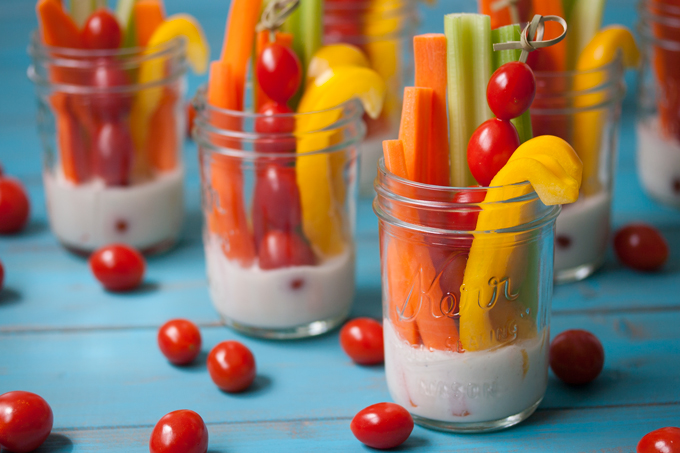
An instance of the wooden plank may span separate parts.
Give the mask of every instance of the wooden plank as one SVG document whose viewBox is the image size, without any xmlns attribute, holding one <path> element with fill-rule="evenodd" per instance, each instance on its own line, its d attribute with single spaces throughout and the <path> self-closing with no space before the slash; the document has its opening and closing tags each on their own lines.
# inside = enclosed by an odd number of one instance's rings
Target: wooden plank
<svg viewBox="0 0 680 453">
<path fill-rule="evenodd" d="M 203 327 L 204 352 L 225 339 L 239 339 L 251 348 L 256 357 L 260 378 L 254 391 L 234 396 L 222 393 L 211 383 L 205 367 L 200 363 L 187 369 L 170 366 L 156 347 L 156 329 L 130 329 L 0 334 L 0 392 L 21 389 L 39 393 L 53 406 L 56 425 L 59 429 L 150 424 L 161 414 L 180 408 L 191 408 L 202 414 L 207 422 L 253 422 L 265 420 L 348 417 L 363 406 L 389 399 L 382 367 L 361 367 L 353 365 L 340 349 L 336 332 L 317 339 L 291 342 L 274 342 L 244 338 L 222 327 Z M 578 315 L 555 317 L 551 331 L 556 334 L 569 328 L 584 328 L 596 334 L 604 344 L 606 355 L 605 369 L 601 377 L 591 385 L 583 388 L 566 387 L 552 377 L 542 409 L 593 407 L 671 403 L 680 403 L 680 342 L 677 328 L 680 316 L 663 313 L 639 314 Z"/>
<path fill-rule="evenodd" d="M 645 433 L 666 425 L 668 420 L 676 418 L 680 405 L 660 405 L 656 406 L 560 411 L 539 411 L 526 421 L 511 430 L 483 435 L 451 435 L 429 430 L 416 426 L 411 436 L 398 451 L 426 451 L 480 453 L 537 453 L 565 451 L 577 453 L 624 453 L 633 452 L 638 441 Z M 257 451 L 296 452 L 318 451 L 337 452 L 363 452 L 370 451 L 354 438 L 349 428 L 350 417 L 326 419 L 273 420 L 259 423 L 237 422 L 209 424 L 209 453 L 233 453 Z M 146 452 L 153 424 L 136 427 L 116 427 L 87 430 L 56 430 L 37 453 L 76 452 Z"/>
</svg>

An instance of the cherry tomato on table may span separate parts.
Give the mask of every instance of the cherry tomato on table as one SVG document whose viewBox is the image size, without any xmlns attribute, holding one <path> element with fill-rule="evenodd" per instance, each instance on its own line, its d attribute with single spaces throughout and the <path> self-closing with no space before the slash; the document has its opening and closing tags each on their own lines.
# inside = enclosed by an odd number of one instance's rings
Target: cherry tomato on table
<svg viewBox="0 0 680 453">
<path fill-rule="evenodd" d="M 114 14 L 106 9 L 102 8 L 91 14 L 84 25 L 81 34 L 81 39 L 86 49 L 115 49 L 119 48 L 122 40 L 122 30 Z"/>
<path fill-rule="evenodd" d="M 350 428 L 357 439 L 366 445 L 373 448 L 382 449 L 394 448 L 407 440 L 413 430 L 414 424 L 413 420 L 409 412 L 399 405 L 392 403 L 379 403 L 368 407 L 356 414 L 351 423 Z"/>
<path fill-rule="evenodd" d="M 14 391 L 0 395 L 0 447 L 15 453 L 26 453 L 34 450 L 44 443 L 51 431 L 53 424 L 53 413 L 48 403 L 41 397 L 33 393 L 22 391 Z"/>
<path fill-rule="evenodd" d="M 504 64 L 495 71 L 489 81 L 487 88 L 487 98 L 488 104 L 494 115 L 500 119 L 509 120 L 521 116 L 531 105 L 536 93 L 536 80 L 533 72 L 527 64 L 517 61 Z"/>
<path fill-rule="evenodd" d="M 101 248 L 92 254 L 89 260 L 90 267 L 94 275 L 101 284 L 109 291 L 127 291 L 136 288 L 142 281 L 145 269 L 145 262 L 144 258 L 138 251 L 133 248 L 123 244 L 113 244 Z"/>
<path fill-rule="evenodd" d="M 190 363 L 197 357 L 200 352 L 202 341 L 200 331 L 196 325 L 192 322 L 184 319 L 175 319 L 167 322 L 159 329 L 157 339 L 159 347 L 164 356 L 172 363 L 176 365 L 185 365 Z"/>
<path fill-rule="evenodd" d="M 625 226 L 616 232 L 614 239 L 614 249 L 619 260 L 625 265 L 633 269 L 641 271 L 655 271 L 661 268 L 667 260 L 669 253 L 669 249 L 665 239 L 658 230 L 650 225 L 639 223 Z"/>
<path fill-rule="evenodd" d="M 343 350 L 355 363 L 363 365 L 370 365 L 382 363 L 384 358 L 383 328 L 381 323 L 371 318 L 358 318 L 348 321 L 342 328 L 340 332 L 340 344 Z"/>
<path fill-rule="evenodd" d="M 300 86 L 302 75 L 302 67 L 299 59 L 293 50 L 278 43 L 269 43 L 263 49 L 256 61 L 256 75 L 258 83 L 266 95 L 274 101 L 280 104 L 286 104 L 295 94 Z"/>
<path fill-rule="evenodd" d="M 561 333 L 554 338 L 550 346 L 550 366 L 556 376 L 567 384 L 576 385 L 586 384 L 594 380 L 602 371 L 604 363 L 604 350 L 599 340 L 590 332 L 578 329 L 572 329 Z"/>
<path fill-rule="evenodd" d="M 248 388 L 254 380 L 256 375 L 256 366 L 255 359 L 251 351 L 244 345 L 236 341 L 225 341 L 215 346 L 209 354 L 207 362 L 207 367 L 212 380 L 220 389 L 226 392 L 240 392 Z"/>
<path fill-rule="evenodd" d="M 636 451 L 638 453 L 680 453 L 680 427 L 664 427 L 646 434 L 638 443 Z"/>
<path fill-rule="evenodd" d="M 30 206 L 29 200 L 23 185 L 17 180 L 13 178 L 0 177 L 0 234 L 11 234 L 16 233 L 22 230 L 28 221 Z"/>
<path fill-rule="evenodd" d="M 469 141 L 467 149 L 467 158 L 470 170 L 473 176 L 481 186 L 489 186 L 493 178 L 503 167 L 520 144 L 519 136 L 513 124 L 509 121 L 493 118 L 481 124 L 475 131 Z"/>
<path fill-rule="evenodd" d="M 177 410 L 167 414 L 160 419 L 155 426 L 152 432 L 149 445 L 150 453 L 206 453 L 208 448 L 209 434 L 206 426 L 200 415 L 193 411 L 189 410 Z"/>
<path fill-rule="evenodd" d="M 294 231 L 288 231 L 272 230 L 265 234 L 259 246 L 259 267 L 266 270 L 297 266 L 302 266 L 307 265 L 311 266 L 316 264 L 316 258 L 313 251 L 307 242 Z"/>
</svg>

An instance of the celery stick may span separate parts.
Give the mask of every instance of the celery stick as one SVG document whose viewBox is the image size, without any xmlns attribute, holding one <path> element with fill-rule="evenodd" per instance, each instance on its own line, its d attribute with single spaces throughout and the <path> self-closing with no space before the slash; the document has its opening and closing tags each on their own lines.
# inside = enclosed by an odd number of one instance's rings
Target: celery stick
<svg viewBox="0 0 680 453">
<path fill-rule="evenodd" d="M 520 26 L 518 24 L 501 27 L 492 31 L 492 38 L 494 44 L 512 41 L 519 41 L 521 32 Z M 515 125 L 518 132 L 521 144 L 533 137 L 530 112 L 528 111 L 519 117 L 510 121 Z M 512 50 L 493 51 L 493 67 L 494 71 L 504 64 L 513 61 L 518 61 L 521 53 L 520 49 L 510 49 Z"/>
<path fill-rule="evenodd" d="M 302 53 L 300 54 L 303 70 L 305 72 L 313 56 L 322 45 L 323 27 L 323 0 L 300 0 L 300 22 L 299 31 L 301 32 L 302 46 Z"/>
<path fill-rule="evenodd" d="M 133 7 L 136 0 L 118 0 L 116 8 L 116 16 L 123 32 L 122 47 L 132 47 L 136 46 L 136 41 L 134 20 Z"/>
<path fill-rule="evenodd" d="M 95 0 L 70 0 L 69 7 L 70 15 L 79 27 L 83 26 L 87 19 L 92 13 L 95 9 Z"/>
<path fill-rule="evenodd" d="M 579 57 L 582 51 L 600 29 L 606 0 L 574 0 L 573 6 L 569 15 L 570 18 L 567 44 L 568 48 L 568 69 L 574 70 Z"/>
<path fill-rule="evenodd" d="M 467 163 L 467 147 L 470 137 L 481 123 L 493 117 L 486 99 L 486 88 L 492 72 L 492 50 L 490 20 L 489 16 L 478 14 L 450 14 L 445 16 L 445 33 L 447 40 L 447 76 L 450 141 L 451 181 L 452 186 L 469 186 L 475 183 Z"/>
</svg>

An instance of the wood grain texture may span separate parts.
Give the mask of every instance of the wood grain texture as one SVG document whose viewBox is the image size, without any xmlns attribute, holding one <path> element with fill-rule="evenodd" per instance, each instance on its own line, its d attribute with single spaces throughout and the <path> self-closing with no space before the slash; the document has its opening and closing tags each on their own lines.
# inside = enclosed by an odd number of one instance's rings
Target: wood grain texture
<svg viewBox="0 0 680 453">
<path fill-rule="evenodd" d="M 37 392 L 46 398 L 55 413 L 55 431 L 39 452 L 148 452 L 148 437 L 155 422 L 167 412 L 181 408 L 196 409 L 209 424 L 211 453 L 277 451 L 369 451 L 355 440 L 347 427 L 352 416 L 364 406 L 389 399 L 382 367 L 357 367 L 339 349 L 337 331 L 317 339 L 278 343 L 245 338 L 223 327 L 208 298 L 202 247 L 198 168 L 195 145 L 188 143 L 184 152 L 187 209 L 182 240 L 172 252 L 149 260 L 147 284 L 141 291 L 123 295 L 106 294 L 91 277 L 85 260 L 65 252 L 49 232 L 42 191 L 41 144 L 35 128 L 36 105 L 33 88 L 25 73 L 30 61 L 25 49 L 30 31 L 36 27 L 32 0 L 2 0 L 0 10 L 0 160 L 6 172 L 19 177 L 28 188 L 32 203 L 31 224 L 18 236 L 0 238 L 0 259 L 6 268 L 6 288 L 0 295 L 0 393 L 19 389 Z M 449 435 L 418 428 L 400 451 L 462 451 L 478 453 L 566 451 L 584 453 L 632 453 L 639 438 L 652 429 L 680 423 L 680 303 L 680 213 L 654 204 L 641 191 L 635 171 L 634 96 L 630 88 L 624 103 L 613 217 L 615 227 L 640 218 L 661 228 L 672 246 L 670 263 L 660 274 L 639 274 L 621 267 L 610 254 L 603 270 L 584 282 L 557 287 L 553 298 L 552 335 L 572 327 L 592 330 L 604 343 L 607 361 L 601 378 L 584 388 L 567 387 L 551 376 L 548 391 L 537 413 L 520 426 L 497 434 L 469 436 Z M 377 221 L 368 199 L 357 205 L 357 290 L 352 315 L 381 317 Z M 253 390 L 239 395 L 223 394 L 212 384 L 202 363 L 211 346 L 224 339 L 239 339 L 253 349 L 258 365 L 258 378 Z M 200 323 L 204 337 L 203 353 L 195 367 L 175 368 L 160 355 L 155 339 L 157 327 L 171 317 L 186 317 Z M 202 22 L 216 58 L 229 5 L 217 0 L 165 0 L 167 13 L 190 12 Z M 443 13 L 473 10 L 473 0 L 451 0 L 423 10 L 422 31 L 441 32 Z M 609 1 L 604 24 L 619 23 L 632 27 L 636 20 L 633 0 Z M 206 79 L 189 76 L 189 94 Z M 634 87 L 634 74 L 626 75 L 627 86 Z"/>
</svg>

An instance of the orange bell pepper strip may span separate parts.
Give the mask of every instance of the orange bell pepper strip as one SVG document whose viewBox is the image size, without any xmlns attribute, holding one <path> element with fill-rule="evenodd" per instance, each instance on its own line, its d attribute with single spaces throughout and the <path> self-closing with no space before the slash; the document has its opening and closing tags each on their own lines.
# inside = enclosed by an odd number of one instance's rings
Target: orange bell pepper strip
<svg viewBox="0 0 680 453">
<path fill-rule="evenodd" d="M 162 0 L 137 0 L 134 5 L 134 22 L 137 41 L 137 45 L 141 47 L 146 47 L 151 37 L 158 26 L 163 22 L 165 15 Z"/>
<path fill-rule="evenodd" d="M 39 22 L 39 27 L 40 33 L 43 43 L 49 46 L 71 48 L 83 48 L 80 36 L 80 32 L 77 25 L 64 9 L 58 0 L 39 0 L 36 6 L 36 10 Z"/>
<path fill-rule="evenodd" d="M 532 9 L 531 0 L 520 0 L 517 4 L 517 17 L 515 18 L 508 1 L 505 6 L 499 8 L 495 6 L 498 4 L 503 4 L 503 0 L 479 0 L 479 12 L 490 16 L 491 20 L 491 29 L 495 29 L 500 27 L 517 23 L 526 22 L 530 21 L 532 13 Z"/>
<path fill-rule="evenodd" d="M 177 167 L 179 155 L 179 140 L 177 122 L 175 112 L 178 107 L 179 100 L 177 94 L 171 89 L 165 89 L 162 99 L 152 116 L 149 122 L 149 129 L 154 132 L 147 136 L 147 146 L 150 164 L 155 170 L 163 172 L 170 171 Z"/>
<path fill-rule="evenodd" d="M 562 41 L 555 45 L 533 51 L 529 55 L 527 62 L 534 71 L 567 71 L 567 47 L 568 37 L 565 37 Z M 533 6 L 534 14 L 538 14 L 544 16 L 552 15 L 564 18 L 565 16 L 561 0 L 533 0 Z M 558 22 L 545 22 L 545 26 L 544 41 L 558 37 L 562 32 L 562 27 Z"/>
</svg>

